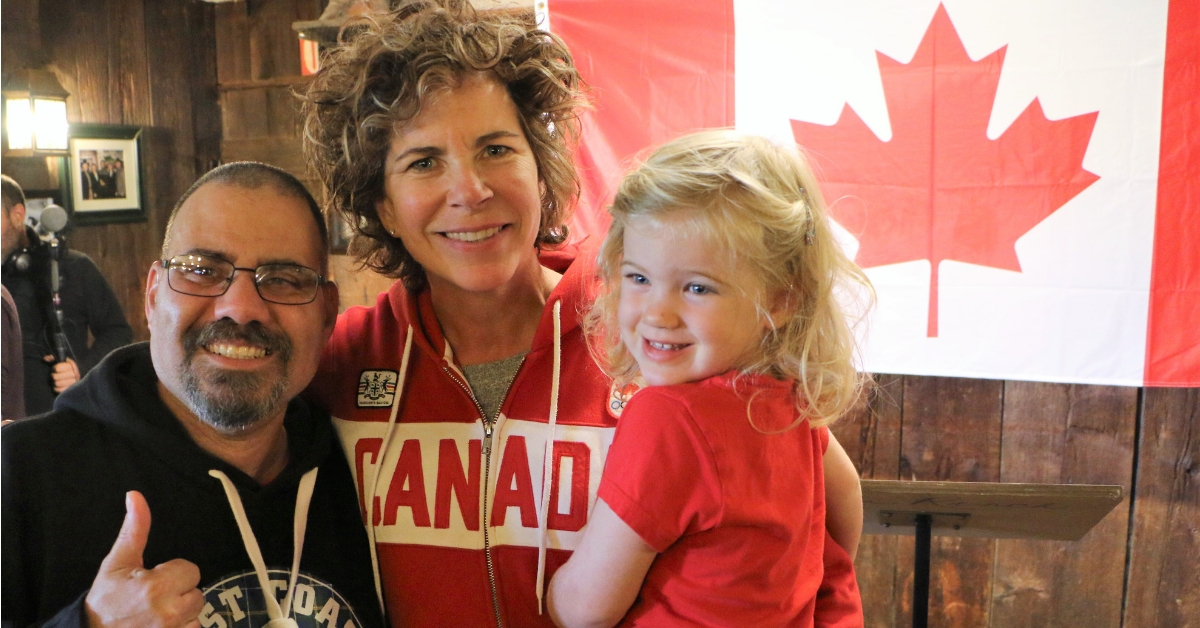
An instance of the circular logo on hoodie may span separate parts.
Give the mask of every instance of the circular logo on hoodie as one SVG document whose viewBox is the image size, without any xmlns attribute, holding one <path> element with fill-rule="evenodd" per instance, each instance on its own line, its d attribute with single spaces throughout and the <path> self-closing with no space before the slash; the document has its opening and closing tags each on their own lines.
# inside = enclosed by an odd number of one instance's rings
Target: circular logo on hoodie
<svg viewBox="0 0 1200 628">
<path fill-rule="evenodd" d="M 263 590 L 254 571 L 250 571 L 226 577 L 203 590 L 205 605 L 199 617 L 200 624 L 205 628 L 261 628 L 270 621 Z M 304 572 L 299 572 L 290 604 L 290 616 L 300 628 L 357 628 L 361 625 L 352 608 L 332 586 Z M 289 609 L 282 608 L 291 573 L 281 569 L 268 569 L 269 590 L 287 616 Z"/>
</svg>

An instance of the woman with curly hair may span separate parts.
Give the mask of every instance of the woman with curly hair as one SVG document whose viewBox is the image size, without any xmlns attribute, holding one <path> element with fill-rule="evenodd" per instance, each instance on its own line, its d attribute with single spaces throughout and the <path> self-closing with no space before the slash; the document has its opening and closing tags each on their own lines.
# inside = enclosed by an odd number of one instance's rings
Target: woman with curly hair
<svg viewBox="0 0 1200 628">
<path fill-rule="evenodd" d="M 583 253 L 568 243 L 566 223 L 579 191 L 571 154 L 586 99 L 570 53 L 556 36 L 534 29 L 530 19 L 505 11 L 477 12 L 461 0 L 418 0 L 383 16 L 369 17 L 343 29 L 341 44 L 326 57 L 303 102 L 306 159 L 325 189 L 326 203 L 355 229 L 350 249 L 362 265 L 398 280 L 370 308 L 352 308 L 342 315 L 309 393 L 332 413 L 359 487 L 360 505 L 376 550 L 377 584 L 394 626 L 552 626 L 542 604 L 546 583 L 580 542 L 627 391 L 617 390 L 595 364 L 579 323 L 596 281 L 594 250 Z M 824 595 L 818 600 L 818 615 L 862 621 L 850 558 L 843 552 L 826 560 Z"/>
<path fill-rule="evenodd" d="M 306 158 L 324 185 L 327 205 L 356 229 L 350 250 L 364 266 L 399 280 L 370 308 L 353 308 L 342 316 L 310 392 L 332 412 L 360 487 L 364 517 L 369 517 L 386 606 L 395 625 L 550 626 L 541 604 L 545 581 L 572 551 L 587 516 L 617 416 L 609 409 L 610 381 L 595 367 L 578 324 L 594 279 L 593 254 L 576 259 L 576 249 L 566 245 L 566 222 L 579 190 L 570 152 L 578 132 L 578 112 L 586 103 L 572 57 L 559 39 L 509 12 L 478 13 L 463 2 L 418 2 L 350 26 L 309 89 L 304 102 Z"/>
</svg>

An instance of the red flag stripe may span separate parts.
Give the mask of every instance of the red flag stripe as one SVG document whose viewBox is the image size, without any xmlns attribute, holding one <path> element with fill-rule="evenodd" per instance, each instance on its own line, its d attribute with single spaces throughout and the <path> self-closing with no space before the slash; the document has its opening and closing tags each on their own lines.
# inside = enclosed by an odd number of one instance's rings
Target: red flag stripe
<svg viewBox="0 0 1200 628">
<path fill-rule="evenodd" d="M 1164 77 L 1164 87 L 1156 218 L 1144 385 L 1149 386 L 1200 386 L 1200 35 L 1200 4 L 1192 0 L 1171 0 L 1169 4 Z"/>
<path fill-rule="evenodd" d="M 585 81 L 592 89 L 596 109 L 585 116 L 585 139 L 576 156 L 583 190 L 573 229 L 577 234 L 604 236 L 608 222 L 606 207 L 632 157 L 645 148 L 657 146 L 685 132 L 704 128 L 734 125 L 734 29 L 732 0 L 554 0 L 551 4 L 551 30 L 566 41 Z"/>
</svg>

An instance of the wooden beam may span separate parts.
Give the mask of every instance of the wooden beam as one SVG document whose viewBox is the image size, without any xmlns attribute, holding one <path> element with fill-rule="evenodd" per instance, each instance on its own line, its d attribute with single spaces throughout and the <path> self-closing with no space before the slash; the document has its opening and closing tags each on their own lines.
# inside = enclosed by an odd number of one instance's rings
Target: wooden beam
<svg viewBox="0 0 1200 628">
<path fill-rule="evenodd" d="M 1144 388 L 1132 530 L 1124 626 L 1133 627 L 1149 626 L 1179 628 L 1195 626 L 1200 614 L 1200 589 L 1197 585 L 1200 561 L 1200 412 L 1200 389 Z"/>
</svg>

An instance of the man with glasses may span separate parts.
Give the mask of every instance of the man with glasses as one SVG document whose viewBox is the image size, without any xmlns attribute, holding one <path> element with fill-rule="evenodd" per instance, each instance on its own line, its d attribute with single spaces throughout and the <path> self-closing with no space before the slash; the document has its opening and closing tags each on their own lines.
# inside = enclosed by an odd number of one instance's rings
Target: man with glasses
<svg viewBox="0 0 1200 628">
<path fill-rule="evenodd" d="M 59 399 L 53 412 L 41 419 L 8 425 L 3 434 L 3 621 L 5 625 L 138 626 L 329 626 L 339 628 L 383 625 L 358 495 L 328 415 L 297 397 L 313 376 L 337 314 L 338 290 L 327 278 L 327 235 L 316 201 L 293 176 L 264 164 L 234 163 L 207 173 L 179 200 L 168 223 L 161 259 L 150 267 L 144 300 L 151 340 L 116 351 Z"/>
</svg>

